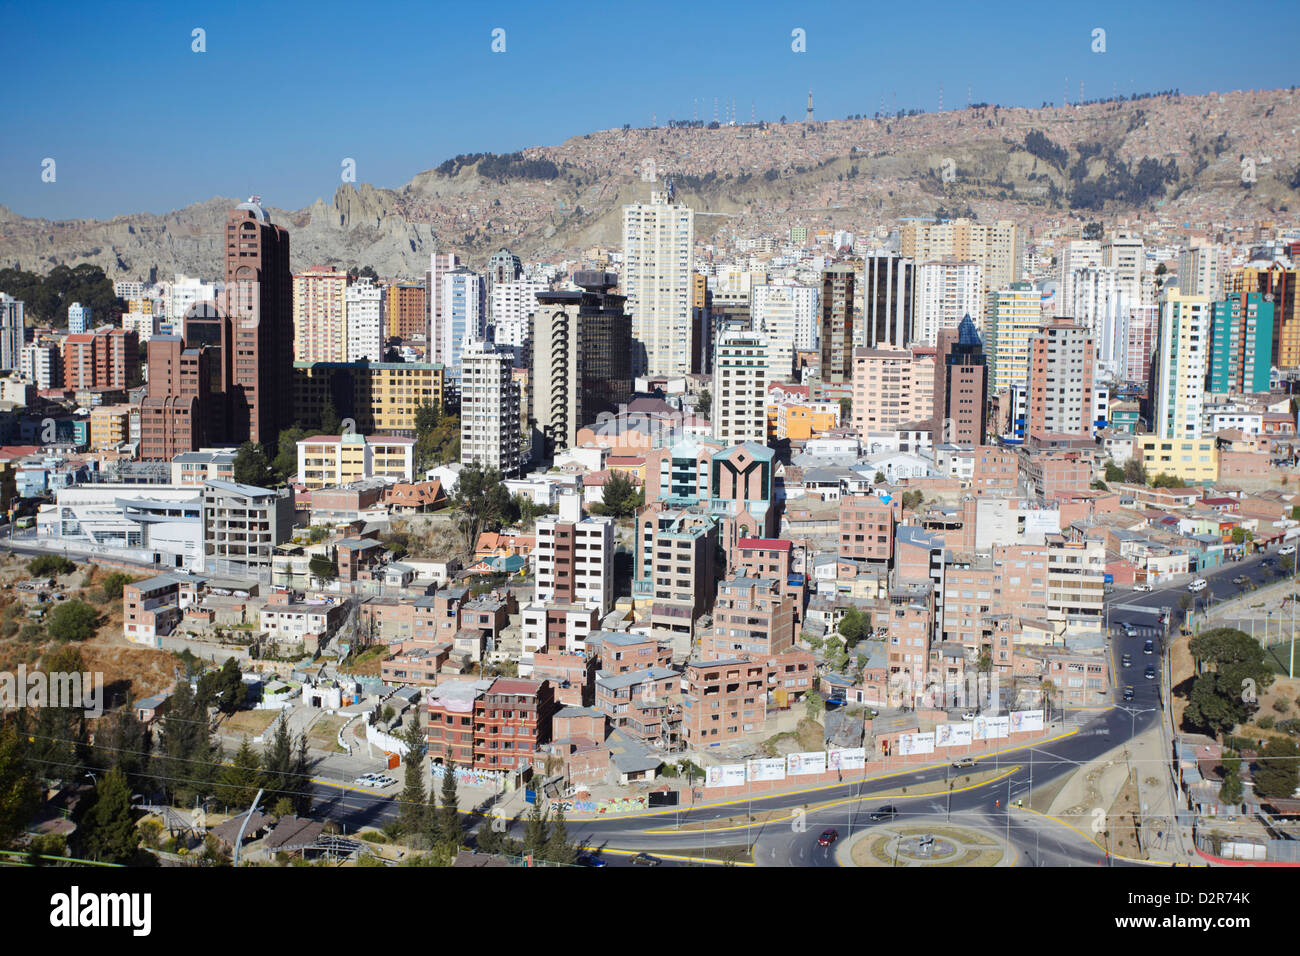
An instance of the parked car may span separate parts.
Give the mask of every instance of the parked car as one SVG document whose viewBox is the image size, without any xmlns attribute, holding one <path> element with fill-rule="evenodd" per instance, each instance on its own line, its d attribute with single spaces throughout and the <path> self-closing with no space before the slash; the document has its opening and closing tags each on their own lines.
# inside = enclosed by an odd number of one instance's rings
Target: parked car
<svg viewBox="0 0 1300 956">
<path fill-rule="evenodd" d="M 962 721 L 973 721 L 976 717 L 976 713 L 968 711 L 962 714 Z"/>
<path fill-rule="evenodd" d="M 1144 644 L 1143 651 L 1144 655 L 1150 655 L 1154 653 L 1154 642 L 1151 640 L 1146 640 Z"/>
<path fill-rule="evenodd" d="M 838 839 L 838 832 L 833 828 L 828 828 L 821 833 L 818 839 L 818 845 L 821 847 L 828 847 Z"/>
<path fill-rule="evenodd" d="M 1133 586 L 1133 591 L 1144 592 L 1149 592 L 1153 590 L 1152 584 L 1146 583 L 1138 583 Z"/>
<path fill-rule="evenodd" d="M 1127 667 L 1131 666 L 1131 654 L 1125 653 L 1122 657 L 1121 663 L 1122 667 Z"/>
<path fill-rule="evenodd" d="M 1144 677 L 1148 680 L 1154 680 L 1156 676 L 1156 670 L 1154 666 L 1148 666 L 1145 668 Z"/>
<path fill-rule="evenodd" d="M 1196 578 L 1186 586 L 1190 592 L 1197 593 L 1204 590 L 1207 587 L 1208 583 L 1204 578 Z"/>
<path fill-rule="evenodd" d="M 884 805 L 871 812 L 869 817 L 873 821 L 877 821 L 893 819 L 897 814 L 897 808 L 892 805 Z"/>
<path fill-rule="evenodd" d="M 972 757 L 966 756 L 960 758 L 952 763 L 952 768 L 961 769 L 976 767 L 977 763 L 976 759 Z"/>
<path fill-rule="evenodd" d="M 1250 583 L 1250 579 L 1244 575 L 1240 575 L 1232 579 L 1233 584 L 1239 587 L 1244 587 Z"/>
<path fill-rule="evenodd" d="M 1134 689 L 1132 685 L 1126 685 L 1123 692 L 1123 700 L 1127 702 L 1134 700 Z"/>
<path fill-rule="evenodd" d="M 604 859 L 595 852 L 580 855 L 577 862 L 582 866 L 593 867 L 603 867 L 607 865 Z"/>
<path fill-rule="evenodd" d="M 663 862 L 660 859 L 645 852 L 641 852 L 631 858 L 631 865 L 658 866 Z"/>
<path fill-rule="evenodd" d="M 1278 554 L 1281 555 L 1288 555 L 1295 554 L 1297 549 L 1295 545 L 1284 545 L 1279 549 Z"/>
</svg>

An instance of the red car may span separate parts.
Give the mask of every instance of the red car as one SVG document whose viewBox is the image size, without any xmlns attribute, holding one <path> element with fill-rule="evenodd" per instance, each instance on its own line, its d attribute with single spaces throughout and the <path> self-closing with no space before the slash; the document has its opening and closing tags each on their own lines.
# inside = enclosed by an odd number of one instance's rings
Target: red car
<svg viewBox="0 0 1300 956">
<path fill-rule="evenodd" d="M 825 830 L 819 837 L 818 841 L 819 847 L 829 847 L 838 837 L 838 833 L 834 828 Z"/>
</svg>

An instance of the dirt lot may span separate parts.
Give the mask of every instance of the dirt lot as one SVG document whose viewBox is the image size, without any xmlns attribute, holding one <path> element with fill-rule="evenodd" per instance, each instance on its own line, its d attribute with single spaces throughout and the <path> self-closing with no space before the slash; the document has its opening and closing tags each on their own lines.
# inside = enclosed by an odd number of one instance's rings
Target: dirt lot
<svg viewBox="0 0 1300 956">
<path fill-rule="evenodd" d="M 247 735 L 251 738 L 261 736 L 272 724 L 279 715 L 281 711 L 269 710 L 254 710 L 237 712 L 223 721 L 219 729 L 221 733 L 231 736 Z"/>
</svg>

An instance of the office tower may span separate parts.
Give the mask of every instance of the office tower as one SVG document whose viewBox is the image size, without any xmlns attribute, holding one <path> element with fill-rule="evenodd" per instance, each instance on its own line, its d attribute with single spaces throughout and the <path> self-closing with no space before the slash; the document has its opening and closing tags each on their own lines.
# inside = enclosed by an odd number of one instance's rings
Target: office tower
<svg viewBox="0 0 1300 956">
<path fill-rule="evenodd" d="M 671 181 L 666 190 L 652 192 L 650 202 L 627 205 L 623 208 L 622 239 L 624 268 L 622 286 L 632 320 L 632 334 L 638 350 L 633 372 L 659 376 L 682 376 L 692 372 L 692 267 L 694 236 L 693 209 L 675 202 Z"/>
<path fill-rule="evenodd" d="M 934 414 L 935 376 L 935 353 L 933 349 L 905 349 L 901 350 L 860 348 L 855 350 L 852 378 L 852 406 L 853 426 L 864 440 L 873 434 L 923 422 L 928 426 Z"/>
<path fill-rule="evenodd" d="M 965 316 L 956 329 L 943 329 L 939 331 L 934 378 L 935 384 L 933 408 L 936 423 L 935 442 L 971 446 L 985 444 L 987 433 L 988 374 L 987 360 L 979 334 L 970 316 Z"/>
<path fill-rule="evenodd" d="M 147 343 L 153 335 L 163 330 L 161 326 L 163 321 L 162 317 L 155 309 L 155 303 L 148 299 L 130 300 L 127 311 L 121 315 L 121 328 L 135 332 L 140 343 Z"/>
<path fill-rule="evenodd" d="M 844 383 L 852 380 L 853 345 L 854 337 L 853 304 L 855 292 L 856 271 L 852 263 L 830 266 L 823 272 L 822 281 L 820 333 L 821 361 L 821 377 L 824 382 Z"/>
<path fill-rule="evenodd" d="M 21 368 L 22 350 L 25 344 L 25 331 L 24 302 L 0 291 L 0 371 L 17 370 Z"/>
<path fill-rule="evenodd" d="M 796 351 L 812 349 L 816 338 L 818 290 L 807 286 L 761 284 L 753 287 L 751 295 L 751 308 L 753 328 L 767 337 L 769 352 L 768 380 L 772 382 L 794 381 L 794 355 Z"/>
<path fill-rule="evenodd" d="M 499 470 L 504 477 L 518 476 L 521 467 L 520 390 L 512 375 L 513 363 L 511 353 L 480 341 L 472 341 L 459 357 L 461 364 L 461 460 L 463 464 L 477 463 L 483 467 Z"/>
<path fill-rule="evenodd" d="M 1029 411 L 1028 433 L 1030 437 L 1041 435 L 1092 436 L 1095 346 L 1091 331 L 1066 319 L 1058 319 L 1045 325 L 1030 338 L 1030 357 L 1028 381 Z"/>
<path fill-rule="evenodd" d="M 416 339 L 424 339 L 428 331 L 428 310 L 426 290 L 422 284 L 413 282 L 392 282 L 384 288 L 385 335 L 389 339 L 399 339 L 406 342 Z"/>
<path fill-rule="evenodd" d="M 1217 298 L 1220 294 L 1221 283 L 1220 262 L 1220 248 L 1202 240 L 1193 243 L 1191 247 L 1182 251 L 1179 256 L 1178 273 L 1178 288 L 1180 293 L 1184 295 L 1206 296 Z"/>
<path fill-rule="evenodd" d="M 204 283 L 199 279 L 177 274 L 169 287 L 166 310 L 166 318 L 173 323 L 181 323 L 193 307 L 201 303 L 212 303 L 217 296 L 217 288 L 215 283 Z M 123 297 L 130 301 L 142 296 Z"/>
<path fill-rule="evenodd" d="M 63 372 L 63 387 L 78 389 L 111 388 L 124 389 L 134 387 L 139 381 L 139 354 L 138 337 L 133 330 L 105 327 L 90 333 L 70 335 L 64 341 Z"/>
<path fill-rule="evenodd" d="M 1139 306 L 1140 300 L 1127 298 L 1132 285 L 1120 282 L 1118 270 L 1110 266 L 1081 266 L 1068 273 L 1070 293 L 1057 290 L 1056 317 L 1070 317 L 1075 323 L 1091 330 L 1097 349 L 1098 366 L 1112 377 L 1120 375 L 1124 366 L 1128 338 L 1127 327 L 1132 309 Z"/>
<path fill-rule="evenodd" d="M 714 320 L 712 306 L 713 294 L 708 285 L 708 276 L 698 272 L 691 272 L 691 309 L 692 371 L 699 374 L 712 374 Z"/>
<path fill-rule="evenodd" d="M 1144 242 L 1141 237 L 1128 232 L 1120 231 L 1106 237 L 1101 246 L 1101 266 L 1115 270 L 1117 289 L 1125 302 L 1132 305 L 1143 304 L 1144 288 L 1151 289 L 1144 282 L 1146 274 Z"/>
<path fill-rule="evenodd" d="M 492 300 L 492 291 L 498 284 L 516 282 L 522 275 L 523 271 L 521 259 L 512 253 L 508 249 L 502 248 L 492 255 L 488 261 L 486 278 L 488 299 L 490 305 Z M 495 318 L 494 314 L 490 313 L 491 318 Z"/>
<path fill-rule="evenodd" d="M 723 333 L 718 342 L 714 365 L 711 415 L 714 438 L 727 446 L 751 441 L 764 446 L 767 438 L 766 411 L 769 360 L 767 340 L 763 334 L 747 331 L 731 330 Z"/>
<path fill-rule="evenodd" d="M 548 291 L 540 296 L 539 306 L 532 316 L 531 417 L 537 432 L 533 441 L 534 452 L 540 452 L 543 460 L 551 460 L 557 452 L 575 447 L 577 430 L 584 424 L 581 379 L 581 356 L 585 353 L 582 323 L 579 316 L 581 293 Z"/>
<path fill-rule="evenodd" d="M 1208 376 L 1205 390 L 1213 394 L 1236 393 L 1265 393 L 1270 391 L 1270 364 L 1268 360 L 1269 346 L 1272 342 L 1275 309 L 1273 303 L 1257 292 L 1228 294 L 1224 299 L 1213 302 Z"/>
<path fill-rule="evenodd" d="M 856 261 L 858 275 L 854 293 L 861 311 L 855 315 L 853 347 L 906 348 L 913 338 L 916 285 L 915 267 L 912 260 L 889 254 L 870 254 Z"/>
<path fill-rule="evenodd" d="M 58 346 L 32 344 L 23 346 L 21 376 L 35 383 L 38 389 L 43 390 L 57 387 L 62 384 L 62 364 Z"/>
<path fill-rule="evenodd" d="M 68 328 L 69 334 L 79 334 L 88 332 L 92 325 L 92 308 L 82 305 L 78 302 L 74 302 L 68 309 Z"/>
<path fill-rule="evenodd" d="M 482 276 L 466 268 L 458 268 L 444 274 L 439 281 L 442 299 L 441 320 L 442 343 L 440 353 L 449 378 L 460 378 L 462 353 L 470 344 L 484 342 L 486 334 L 486 289 Z"/>
<path fill-rule="evenodd" d="M 147 352 L 149 372 L 146 395 L 141 404 L 140 421 L 140 459 L 148 461 L 169 461 L 182 452 L 197 451 L 209 443 L 208 423 L 210 416 L 206 406 L 213 398 L 209 387 L 212 377 L 209 364 L 215 354 L 206 347 L 187 348 L 182 338 L 176 335 L 159 335 L 151 338 Z"/>
<path fill-rule="evenodd" d="M 345 290 L 346 346 L 345 361 L 354 362 L 365 359 L 374 362 L 384 361 L 384 298 L 382 288 L 373 284 L 369 277 L 363 277 Z"/>
<path fill-rule="evenodd" d="M 1027 384 L 1029 365 L 1029 338 L 1043 323 L 1042 293 L 1030 282 L 1012 282 L 1010 286 L 991 293 L 985 335 L 985 340 L 991 368 L 990 392 L 996 393 L 1010 387 Z"/>
<path fill-rule="evenodd" d="M 1160 439 L 1198 439 L 1202 437 L 1202 414 L 1208 366 L 1209 342 L 1212 325 L 1213 303 L 1208 297 L 1190 296 L 1169 292 L 1164 297 L 1151 376 L 1151 399 L 1153 426 Z"/>
<path fill-rule="evenodd" d="M 289 234 L 284 228 L 271 223 L 257 196 L 230 211 L 226 228 L 226 293 L 234 343 L 234 355 L 230 357 L 230 430 L 225 440 L 236 443 L 248 440 L 274 447 L 280 430 L 292 424 L 292 372 L 294 349 Z"/>
<path fill-rule="evenodd" d="M 549 604 L 580 604 L 597 608 L 603 616 L 614 609 L 614 519 L 584 515 L 581 495 L 577 493 L 560 494 L 556 515 L 538 518 L 536 524 L 536 565 L 535 602 Z"/>
<path fill-rule="evenodd" d="M 1146 384 L 1149 379 L 1153 352 L 1155 347 L 1159 323 L 1160 309 L 1159 305 L 1146 305 L 1129 309 L 1126 327 L 1126 348 L 1125 363 L 1121 375 L 1125 382 Z"/>
<path fill-rule="evenodd" d="M 1021 278 L 1024 253 L 1024 232 L 1015 222 L 1005 221 L 983 224 L 960 218 L 940 223 L 905 222 L 900 230 L 900 251 L 903 258 L 916 262 L 951 260 L 977 262 L 983 269 L 983 285 L 981 291 L 981 305 L 986 305 L 991 292 L 1008 286 Z"/>
<path fill-rule="evenodd" d="M 911 342 L 895 343 L 901 346 L 911 344 L 936 345 L 941 330 L 955 330 L 965 317 L 981 317 L 983 310 L 981 299 L 983 284 L 982 268 L 977 262 L 939 261 L 920 264 L 916 269 L 916 303 Z"/>
<path fill-rule="evenodd" d="M 1227 293 L 1241 293 L 1256 292 L 1273 297 L 1274 313 L 1273 338 L 1270 357 L 1272 365 L 1284 368 L 1300 367 L 1300 310 L 1297 306 L 1297 267 L 1292 260 L 1269 249 L 1253 250 L 1251 258 L 1245 265 L 1232 271 L 1224 287 Z"/>
<path fill-rule="evenodd" d="M 430 267 L 425 273 L 426 299 L 429 311 L 427 335 L 428 351 L 427 356 L 430 362 L 448 364 L 443 354 L 444 341 L 443 326 L 443 276 L 460 268 L 460 261 L 457 255 L 453 253 L 442 254 L 430 253 Z"/>
<path fill-rule="evenodd" d="M 346 293 L 351 280 L 345 271 L 330 266 L 317 266 L 293 275 L 293 313 L 295 361 L 312 362 L 333 362 L 346 361 L 347 348 L 346 333 Z"/>
</svg>

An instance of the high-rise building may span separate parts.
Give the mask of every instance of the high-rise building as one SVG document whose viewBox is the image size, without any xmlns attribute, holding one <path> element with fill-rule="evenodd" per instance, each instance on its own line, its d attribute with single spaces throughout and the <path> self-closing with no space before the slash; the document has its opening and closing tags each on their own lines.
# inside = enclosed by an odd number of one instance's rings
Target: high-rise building
<svg viewBox="0 0 1300 956">
<path fill-rule="evenodd" d="M 293 312 L 295 361 L 314 362 L 333 362 L 346 361 L 346 293 L 351 280 L 345 271 L 330 266 L 317 266 L 293 275 Z"/>
<path fill-rule="evenodd" d="M 873 433 L 893 430 L 905 425 L 922 422 L 928 425 L 934 414 L 935 376 L 935 351 L 931 349 L 905 349 L 901 350 L 861 348 L 854 350 L 852 413 L 854 427 L 865 440 Z"/>
<path fill-rule="evenodd" d="M 294 345 L 289 239 L 288 231 L 270 221 L 257 196 L 230 211 L 226 227 L 226 291 L 234 345 L 227 367 L 230 371 L 230 429 L 225 440 L 236 443 L 248 440 L 274 447 L 280 430 L 292 423 L 292 373 Z"/>
<path fill-rule="evenodd" d="M 384 287 L 385 335 L 390 339 L 397 338 L 405 342 L 415 339 L 424 339 L 428 331 L 428 313 L 427 294 L 423 284 L 412 282 L 393 282 Z"/>
<path fill-rule="evenodd" d="M 876 253 L 854 261 L 857 276 L 854 290 L 855 308 L 852 347 L 890 348 L 901 349 L 909 346 L 914 336 L 916 293 L 916 271 L 913 260 L 886 253 Z"/>
<path fill-rule="evenodd" d="M 1133 383 L 1147 383 L 1149 379 L 1152 357 L 1154 351 L 1159 323 L 1160 307 L 1156 305 L 1144 305 L 1130 309 L 1126 326 L 1126 350 L 1125 363 L 1121 373 L 1123 380 Z"/>
<path fill-rule="evenodd" d="M 62 384 L 62 363 L 58 347 L 53 345 L 30 344 L 23 347 L 21 373 L 23 377 L 35 383 L 38 389 L 48 389 L 57 387 Z"/>
<path fill-rule="evenodd" d="M 1179 258 L 1178 273 L 1179 291 L 1184 295 L 1210 296 L 1216 298 L 1220 295 L 1221 283 L 1220 258 L 1221 250 L 1216 246 L 1201 240 L 1181 252 Z"/>
<path fill-rule="evenodd" d="M 827 268 L 822 275 L 821 314 L 819 337 L 821 352 L 821 377 L 824 382 L 843 383 L 852 380 L 854 330 L 853 307 L 855 293 L 856 271 L 852 264 L 839 264 Z"/>
<path fill-rule="evenodd" d="M 440 321 L 442 337 L 440 353 L 449 378 L 459 379 L 461 370 L 461 355 L 470 344 L 484 342 L 486 335 L 486 289 L 482 276 L 466 268 L 458 268 L 442 274 L 439 283 L 442 300 Z"/>
<path fill-rule="evenodd" d="M 633 372 L 659 376 L 682 376 L 692 371 L 692 265 L 694 241 L 694 216 L 691 208 L 675 202 L 670 182 L 667 190 L 652 192 L 650 202 L 627 205 L 623 208 L 622 239 L 624 271 L 622 277 L 622 287 L 632 319 L 632 333 L 638 352 Z"/>
<path fill-rule="evenodd" d="M 491 292 L 490 311 L 493 328 L 493 342 L 499 346 L 510 346 L 515 352 L 517 364 L 521 364 L 526 355 L 531 339 L 532 318 L 538 306 L 538 293 L 548 291 L 548 282 L 533 278 L 524 278 L 516 281 L 494 283 Z"/>
<path fill-rule="evenodd" d="M 616 274 L 596 271 L 579 271 L 573 278 L 580 291 L 544 291 L 536 293 L 536 310 L 533 315 L 532 347 L 531 416 L 542 444 L 538 449 L 548 460 L 557 451 L 574 447 L 578 428 L 596 421 L 598 415 L 614 411 L 632 398 L 631 351 L 631 322 L 624 310 L 625 298 L 610 291 L 618 284 Z"/>
<path fill-rule="evenodd" d="M 1274 308 L 1273 340 L 1270 357 L 1272 365 L 1284 368 L 1300 367 L 1300 309 L 1297 304 L 1297 267 L 1292 260 L 1268 249 L 1255 250 L 1247 263 L 1229 274 L 1225 287 L 1226 293 L 1241 293 L 1256 292 L 1272 297 Z"/>
<path fill-rule="evenodd" d="M 988 294 L 1021 279 L 1024 254 L 1024 232 L 1014 221 L 1000 221 L 984 224 L 961 218 L 937 223 L 906 221 L 900 231 L 900 250 L 903 257 L 914 262 L 953 260 L 978 262 L 983 270 L 983 286 L 981 290 L 981 306 L 986 305 Z"/>
<path fill-rule="evenodd" d="M 1084 266 L 1071 271 L 1068 276 L 1071 293 L 1058 292 L 1056 317 L 1070 317 L 1077 324 L 1090 329 L 1096 346 L 1098 366 L 1110 377 L 1122 375 L 1125 364 L 1128 341 L 1128 326 L 1133 308 L 1139 307 L 1140 299 L 1128 299 L 1133 284 L 1121 282 L 1117 268 L 1110 266 Z"/>
<path fill-rule="evenodd" d="M 1101 241 L 1096 240 L 1078 239 L 1069 241 L 1062 246 L 1058 257 L 1059 285 L 1056 293 L 1054 313 L 1058 318 L 1071 315 L 1070 309 L 1075 299 L 1074 287 L 1082 269 L 1099 269 L 1102 265 Z"/>
<path fill-rule="evenodd" d="M 88 332 L 92 325 L 92 309 L 87 306 L 83 306 L 77 301 L 68 307 L 68 330 L 70 334 L 79 334 Z"/>
<path fill-rule="evenodd" d="M 1101 243 L 1101 266 L 1115 270 L 1117 290 L 1124 301 L 1131 305 L 1143 304 L 1144 289 L 1148 290 L 1146 294 L 1150 295 L 1150 286 L 1144 281 L 1146 276 L 1144 243 L 1141 237 L 1125 231 L 1119 231 L 1110 235 Z"/>
<path fill-rule="evenodd" d="M 363 277 L 345 290 L 346 340 L 346 361 L 353 362 L 364 360 L 379 362 L 384 359 L 384 298 L 382 288 L 373 284 L 369 277 Z"/>
<path fill-rule="evenodd" d="M 816 340 L 818 290 L 809 286 L 760 284 L 753 287 L 751 303 L 752 323 L 754 329 L 766 337 L 769 350 L 768 380 L 774 382 L 792 381 L 795 351 L 812 349 Z"/>
<path fill-rule="evenodd" d="M 24 302 L 0 291 L 0 371 L 17 370 L 21 368 L 22 350 L 25 344 L 25 332 Z"/>
<path fill-rule="evenodd" d="M 714 364 L 711 417 L 713 426 L 713 437 L 726 446 L 749 441 L 765 445 L 767 436 L 766 411 L 769 359 L 767 338 L 761 333 L 737 330 L 724 331 L 719 339 Z"/>
<path fill-rule="evenodd" d="M 187 348 L 183 339 L 176 335 L 156 335 L 148 343 L 147 359 L 149 371 L 146 395 L 141 404 L 140 421 L 140 459 L 148 461 L 171 461 L 177 454 L 199 450 L 208 444 L 210 415 L 208 406 L 214 400 L 210 388 L 212 377 L 210 365 L 217 351 L 206 346 Z"/>
<path fill-rule="evenodd" d="M 1167 291 L 1162 302 L 1159 328 L 1151 376 L 1150 396 L 1154 429 L 1158 437 L 1165 440 L 1186 439 L 1193 440 L 1202 438 L 1202 420 L 1212 324 L 1213 302 L 1208 296 L 1189 296 Z"/>
<path fill-rule="evenodd" d="M 614 609 L 614 522 L 612 518 L 583 515 L 581 494 L 561 494 L 558 502 L 557 515 L 539 518 L 536 523 L 536 569 L 535 602 L 549 604 L 581 604 L 597 608 L 602 616 Z"/>
<path fill-rule="evenodd" d="M 68 335 L 64 342 L 63 383 L 65 388 L 82 389 L 106 388 L 125 389 L 136 386 L 139 378 L 139 354 L 138 337 L 133 330 L 106 326 L 91 333 Z"/>
<path fill-rule="evenodd" d="M 916 269 L 917 286 L 915 316 L 911 342 L 894 343 L 900 346 L 915 344 L 934 346 L 942 329 L 955 330 L 965 317 L 980 317 L 984 308 L 981 299 L 983 284 L 982 267 L 976 262 L 941 261 L 921 263 Z"/>
<path fill-rule="evenodd" d="M 1205 390 L 1213 394 L 1234 393 L 1264 393 L 1269 391 L 1271 366 L 1268 360 L 1269 348 L 1273 338 L 1274 304 L 1258 292 L 1229 293 L 1224 299 L 1213 302 L 1213 322 L 1209 345 L 1208 376 Z"/>
<path fill-rule="evenodd" d="M 477 463 L 485 468 L 497 469 L 505 478 L 519 475 L 521 462 L 520 409 L 519 387 L 512 377 L 513 362 L 511 353 L 480 341 L 473 341 L 461 355 L 461 461 L 466 464 Z"/>
<path fill-rule="evenodd" d="M 492 300 L 492 291 L 499 284 L 516 282 L 522 275 L 523 271 L 521 259 L 505 248 L 501 248 L 488 259 L 486 280 L 489 305 Z M 496 317 L 490 313 L 491 317 Z"/>
<path fill-rule="evenodd" d="M 1014 282 L 1005 288 L 1001 288 L 990 294 L 989 308 L 985 326 L 985 341 L 990 363 L 991 392 L 996 393 L 1008 388 L 1025 385 L 1028 379 L 1029 363 L 1029 338 L 1043 323 L 1042 293 L 1030 282 Z"/>
<path fill-rule="evenodd" d="M 979 334 L 970 316 L 965 316 L 956 329 L 942 329 L 939 333 L 934 377 L 935 387 L 933 408 L 936 422 L 935 442 L 969 446 L 984 445 L 987 434 L 988 377 L 987 360 Z"/>
<path fill-rule="evenodd" d="M 1040 328 L 1030 339 L 1030 363 L 1028 379 L 1029 412 L 1028 437 L 1043 435 L 1067 435 L 1091 437 L 1093 418 L 1093 383 L 1096 351 L 1091 331 L 1066 319 L 1058 319 Z"/>
<path fill-rule="evenodd" d="M 461 263 L 458 256 L 453 253 L 440 254 L 430 253 L 430 267 L 425 273 L 426 300 L 429 308 L 427 336 L 428 350 L 427 358 L 431 362 L 447 365 L 447 360 L 443 353 L 444 342 L 443 327 L 443 276 L 460 268 Z"/>
</svg>

